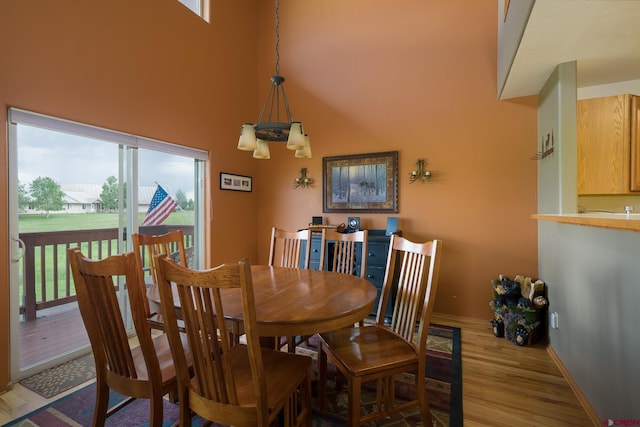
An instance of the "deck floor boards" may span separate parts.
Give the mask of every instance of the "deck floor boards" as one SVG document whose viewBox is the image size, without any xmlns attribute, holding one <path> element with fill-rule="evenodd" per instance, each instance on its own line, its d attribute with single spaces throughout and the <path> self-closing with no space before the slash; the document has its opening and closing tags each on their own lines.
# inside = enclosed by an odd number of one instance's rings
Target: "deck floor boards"
<svg viewBox="0 0 640 427">
<path fill-rule="evenodd" d="M 62 354 L 89 344 L 89 340 L 79 311 L 76 304 L 68 304 L 64 307 L 46 311 L 35 320 L 20 323 L 19 329 L 20 343 L 20 365 L 21 369 L 51 358 L 57 355 Z"/>
</svg>

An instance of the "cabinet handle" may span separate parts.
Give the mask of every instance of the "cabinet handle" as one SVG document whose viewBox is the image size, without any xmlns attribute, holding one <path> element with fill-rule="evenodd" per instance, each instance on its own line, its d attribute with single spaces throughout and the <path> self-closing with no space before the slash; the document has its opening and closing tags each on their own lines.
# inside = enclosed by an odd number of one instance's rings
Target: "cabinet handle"
<svg viewBox="0 0 640 427">
<path fill-rule="evenodd" d="M 372 278 L 375 276 L 371 274 L 369 274 L 368 273 L 367 278 Z"/>
<path fill-rule="evenodd" d="M 368 253 L 369 258 L 370 257 L 373 257 L 374 255 L 374 253 Z"/>
<path fill-rule="evenodd" d="M 319 251 L 317 249 L 313 249 L 313 252 L 316 253 Z"/>
</svg>

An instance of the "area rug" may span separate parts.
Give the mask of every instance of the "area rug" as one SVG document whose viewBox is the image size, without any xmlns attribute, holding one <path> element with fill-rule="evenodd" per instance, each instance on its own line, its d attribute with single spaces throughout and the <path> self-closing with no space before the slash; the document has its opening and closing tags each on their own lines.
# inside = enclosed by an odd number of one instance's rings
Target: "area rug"
<svg viewBox="0 0 640 427">
<path fill-rule="evenodd" d="M 431 325 L 428 344 L 427 365 L 427 392 L 433 417 L 434 427 L 457 427 L 463 425 L 462 410 L 462 389 L 460 343 L 460 329 L 436 325 Z M 91 425 L 95 396 L 95 385 L 94 383 L 8 424 L 8 426 L 30 427 L 43 426 L 51 427 L 86 426 Z M 323 412 L 314 410 L 312 427 L 330 427 L 345 426 L 346 390 L 338 391 L 329 383 L 329 411 Z M 108 419 L 106 426 L 141 426 L 148 425 L 149 417 L 149 401 L 138 399 Z M 425 425 L 417 411 L 410 411 L 366 426 L 398 427 L 402 426 L 421 427 Z M 410 396 L 415 392 L 410 375 L 397 378 L 396 383 L 398 396 Z M 169 426 L 178 420 L 178 407 L 165 399 L 164 406 L 164 425 Z M 371 397 L 376 398 L 371 389 L 363 393 L 362 407 L 366 409 L 372 407 Z M 125 398 L 121 395 L 111 392 L 110 407 Z M 197 417 L 193 420 L 193 426 L 202 426 L 202 420 Z"/>
<path fill-rule="evenodd" d="M 462 389 L 460 343 L 460 329 L 431 324 L 428 337 L 426 364 L 426 379 L 427 395 L 432 415 L 434 426 L 442 427 L 451 426 L 462 426 Z M 336 368 L 330 363 L 328 367 L 327 404 L 328 408 L 327 412 L 314 411 L 323 420 L 315 426 L 332 426 L 345 425 L 348 408 L 348 396 L 346 386 L 338 392 L 335 387 Z M 366 425 L 368 427 L 425 426 L 418 407 Z M 414 377 L 411 373 L 396 377 L 395 385 L 397 401 L 412 400 L 416 394 Z M 370 413 L 375 410 L 376 400 L 376 392 L 375 383 L 363 384 L 361 400 L 361 413 Z M 311 351 L 315 346 L 312 336 L 307 352 L 314 360 L 314 372 L 316 371 L 315 352 Z M 304 353 L 305 348 L 296 351 Z"/>
<path fill-rule="evenodd" d="M 93 355 L 90 353 L 83 356 L 46 370 L 30 377 L 20 381 L 22 385 L 47 399 L 92 379 L 95 378 L 95 367 Z"/>
</svg>

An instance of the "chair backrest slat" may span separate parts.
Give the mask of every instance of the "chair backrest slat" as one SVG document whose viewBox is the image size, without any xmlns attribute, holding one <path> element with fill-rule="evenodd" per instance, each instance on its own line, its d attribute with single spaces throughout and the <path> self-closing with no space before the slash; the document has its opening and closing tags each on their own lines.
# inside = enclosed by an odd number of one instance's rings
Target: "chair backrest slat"
<svg viewBox="0 0 640 427">
<path fill-rule="evenodd" d="M 310 232 L 308 229 L 297 231 L 288 231 L 273 227 L 271 236 L 269 258 L 268 265 L 273 266 L 293 268 L 300 268 L 300 258 L 302 255 L 302 268 L 309 269 L 310 253 Z M 304 252 L 301 256 L 304 242 Z"/>
<path fill-rule="evenodd" d="M 327 229 L 322 229 L 320 263 L 321 269 L 325 269 L 325 264 L 327 264 L 327 270 L 347 274 L 354 274 L 356 262 L 356 248 L 359 243 L 361 252 L 360 259 L 360 266 L 359 277 L 365 277 L 367 261 L 368 233 L 367 229 L 351 233 L 340 233 L 336 231 Z M 328 243 L 333 244 L 333 255 L 330 262 L 328 260 L 327 249 Z"/>
<path fill-rule="evenodd" d="M 132 248 L 137 260 L 139 273 L 141 277 L 140 282 L 144 285 L 145 281 L 144 276 L 144 272 L 148 269 L 153 283 L 157 283 L 157 274 L 154 262 L 154 257 L 158 255 L 166 255 L 176 259 L 183 265 L 187 266 L 187 258 L 184 243 L 184 235 L 182 230 L 175 230 L 162 235 L 150 235 L 135 233 L 132 236 Z M 136 291 L 141 294 L 144 299 L 145 314 L 148 319 L 151 315 L 151 310 L 146 295 L 146 286 Z"/>
<path fill-rule="evenodd" d="M 162 254 L 170 256 L 177 260 L 182 265 L 188 266 L 187 261 L 186 251 L 184 243 L 184 235 L 182 230 L 176 230 L 160 235 L 150 235 L 135 233 L 132 236 L 133 251 L 144 268 L 149 268 L 153 283 L 157 283 L 157 276 L 155 267 L 153 261 L 155 256 Z"/>
</svg>

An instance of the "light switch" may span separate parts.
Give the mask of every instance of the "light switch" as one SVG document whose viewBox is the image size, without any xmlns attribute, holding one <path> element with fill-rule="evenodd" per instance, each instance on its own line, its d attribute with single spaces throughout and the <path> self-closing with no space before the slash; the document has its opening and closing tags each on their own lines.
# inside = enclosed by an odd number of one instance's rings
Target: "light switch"
<svg viewBox="0 0 640 427">
<path fill-rule="evenodd" d="M 550 315 L 550 325 L 552 329 L 558 329 L 558 313 L 556 312 L 552 312 Z"/>
</svg>

